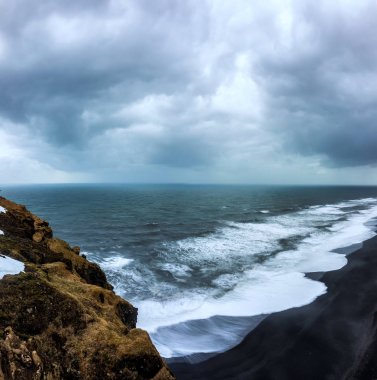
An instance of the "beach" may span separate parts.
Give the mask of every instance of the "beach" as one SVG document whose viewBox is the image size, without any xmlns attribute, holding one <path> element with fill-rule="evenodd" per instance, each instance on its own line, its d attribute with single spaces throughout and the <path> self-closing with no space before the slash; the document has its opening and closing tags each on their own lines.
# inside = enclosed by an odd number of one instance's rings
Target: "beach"
<svg viewBox="0 0 377 380">
<path fill-rule="evenodd" d="M 375 359 L 377 352 L 377 338 L 376 334 L 377 318 L 377 236 L 364 242 L 361 248 L 348 255 L 348 264 L 341 269 L 317 275 L 327 286 L 327 293 L 319 297 L 309 305 L 272 314 L 263 320 L 254 330 L 249 333 L 241 343 L 232 349 L 202 362 L 194 364 L 186 363 L 170 363 L 171 368 L 179 380 L 189 379 L 224 379 L 287 380 L 298 379 L 329 380 L 352 379 L 365 380 L 376 379 L 377 369 Z"/>
</svg>

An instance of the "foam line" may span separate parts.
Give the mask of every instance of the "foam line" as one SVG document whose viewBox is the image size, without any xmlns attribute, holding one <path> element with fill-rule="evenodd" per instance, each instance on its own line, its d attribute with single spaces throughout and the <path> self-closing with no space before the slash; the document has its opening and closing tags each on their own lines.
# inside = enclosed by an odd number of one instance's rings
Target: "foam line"
<svg viewBox="0 0 377 380">
<path fill-rule="evenodd" d="M 138 325 L 152 333 L 152 338 L 160 351 L 166 357 L 189 355 L 196 352 L 210 352 L 228 349 L 239 342 L 241 327 L 231 324 L 226 332 L 209 323 L 205 337 L 198 333 L 198 324 L 187 324 L 188 321 L 207 320 L 215 316 L 234 317 L 248 317 L 275 312 L 307 304 L 326 291 L 325 284 L 304 276 L 310 272 L 322 272 L 339 269 L 347 263 L 346 254 L 333 252 L 336 249 L 360 243 L 376 235 L 366 222 L 377 215 L 377 200 L 372 198 L 331 204 L 312 206 L 302 210 L 280 215 L 266 214 L 264 222 L 244 223 L 229 221 L 215 232 L 205 236 L 193 237 L 165 243 L 153 262 L 147 264 L 116 255 L 99 262 L 115 284 L 116 291 L 125 296 L 131 286 L 140 297 L 130 300 L 139 308 Z M 159 270 L 171 275 L 161 282 L 155 275 Z M 121 269 L 132 263 L 126 272 Z M 187 327 L 196 325 L 195 330 Z"/>
</svg>

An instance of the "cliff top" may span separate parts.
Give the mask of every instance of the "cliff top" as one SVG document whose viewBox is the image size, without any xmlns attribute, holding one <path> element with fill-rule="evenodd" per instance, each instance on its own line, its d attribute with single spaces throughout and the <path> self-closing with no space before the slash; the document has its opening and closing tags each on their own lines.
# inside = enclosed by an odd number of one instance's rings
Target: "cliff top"
<svg viewBox="0 0 377 380">
<path fill-rule="evenodd" d="M 62 379 L 153 379 L 158 380 L 174 378 L 145 331 L 136 328 L 137 309 L 114 293 L 101 268 L 80 255 L 78 247 L 72 247 L 64 241 L 54 237 L 52 230 L 47 222 L 29 212 L 25 207 L 0 197 L 0 255 L 23 263 L 25 269 L 17 274 L 0 276 L 0 380 L 47 379 L 55 380 Z"/>
</svg>

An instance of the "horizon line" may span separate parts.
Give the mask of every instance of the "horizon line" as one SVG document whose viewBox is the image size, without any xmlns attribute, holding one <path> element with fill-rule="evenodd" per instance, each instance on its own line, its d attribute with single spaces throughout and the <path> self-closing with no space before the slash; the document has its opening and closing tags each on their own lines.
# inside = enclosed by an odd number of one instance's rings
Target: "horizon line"
<svg viewBox="0 0 377 380">
<path fill-rule="evenodd" d="M 322 183 L 324 184 L 316 183 L 241 183 L 236 182 L 232 183 L 204 183 L 196 182 L 198 183 L 176 182 L 36 182 L 34 183 L 6 183 L 0 184 L 0 192 L 2 187 L 13 186 L 53 186 L 70 185 L 74 186 L 85 185 L 123 185 L 136 186 L 141 185 L 145 186 L 147 185 L 154 186 L 158 185 L 167 186 L 171 186 L 175 185 L 182 186 L 283 186 L 302 186 L 300 187 L 308 186 L 321 187 L 321 186 L 344 187 L 344 186 L 351 187 L 377 187 L 377 184 L 342 184 Z"/>
</svg>

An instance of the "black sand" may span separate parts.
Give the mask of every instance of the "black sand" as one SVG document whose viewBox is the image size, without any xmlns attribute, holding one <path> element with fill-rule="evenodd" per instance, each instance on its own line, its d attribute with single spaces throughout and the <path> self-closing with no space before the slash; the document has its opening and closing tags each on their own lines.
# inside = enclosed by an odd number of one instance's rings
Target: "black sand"
<svg viewBox="0 0 377 380">
<path fill-rule="evenodd" d="M 309 305 L 272 314 L 263 321 L 235 348 L 197 364 L 181 363 L 171 363 L 170 366 L 179 380 L 223 379 L 278 380 L 332 380 L 351 379 L 368 380 L 377 379 L 377 236 L 365 242 L 361 248 L 348 256 L 348 264 L 340 270 L 325 273 L 321 280 L 328 286 L 328 292 Z"/>
</svg>

